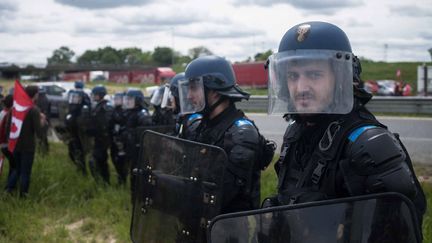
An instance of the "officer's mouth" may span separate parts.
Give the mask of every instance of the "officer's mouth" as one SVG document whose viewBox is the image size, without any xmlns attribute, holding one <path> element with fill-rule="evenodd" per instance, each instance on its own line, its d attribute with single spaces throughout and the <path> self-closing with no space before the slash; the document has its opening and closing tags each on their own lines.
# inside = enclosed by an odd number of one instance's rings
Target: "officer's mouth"
<svg viewBox="0 0 432 243">
<path fill-rule="evenodd" d="M 315 100 L 313 96 L 309 95 L 305 95 L 307 96 L 296 96 L 296 100 L 295 98 L 297 104 L 303 107 L 307 107 L 311 105 Z"/>
</svg>

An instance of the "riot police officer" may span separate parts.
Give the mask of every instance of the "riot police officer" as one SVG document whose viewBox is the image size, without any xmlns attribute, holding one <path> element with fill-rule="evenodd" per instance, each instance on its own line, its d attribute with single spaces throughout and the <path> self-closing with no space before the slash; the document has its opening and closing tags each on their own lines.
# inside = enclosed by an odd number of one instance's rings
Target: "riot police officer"
<svg viewBox="0 0 432 243">
<path fill-rule="evenodd" d="M 181 114 L 201 113 L 202 119 L 196 131 L 196 136 L 189 138 L 195 141 L 220 147 L 224 149 L 228 156 L 228 162 L 224 177 L 224 181 L 221 213 L 225 213 L 253 209 L 259 207 L 260 193 L 260 171 L 263 167 L 260 160 L 262 147 L 262 137 L 253 122 L 246 117 L 244 113 L 236 108 L 235 102 L 249 98 L 249 94 L 240 89 L 237 85 L 234 73 L 231 64 L 223 58 L 216 56 L 204 56 L 194 60 L 185 68 L 185 81 L 179 81 L 178 85 Z M 268 162 L 274 157 L 271 149 Z"/>
<path fill-rule="evenodd" d="M 267 203 L 282 204 L 292 204 L 382 192 L 398 192 L 410 198 L 415 205 L 420 222 L 425 210 L 426 203 L 424 193 L 416 178 L 409 155 L 397 135 L 392 133 L 369 112 L 365 105 L 372 97 L 360 87 L 360 78 L 361 68 L 359 60 L 352 52 L 349 40 L 344 32 L 333 24 L 322 22 L 307 22 L 295 26 L 288 30 L 281 40 L 278 52 L 269 58 L 269 113 L 286 114 L 290 120 L 288 127 L 285 133 L 279 159 L 275 166 L 278 177 L 278 196 L 267 201 Z"/>
<path fill-rule="evenodd" d="M 70 91 L 68 95 L 68 112 L 66 116 L 65 123 L 67 129 L 69 133 L 70 138 L 68 141 L 68 152 L 69 156 L 73 162 L 84 175 L 87 173 L 86 164 L 86 157 L 88 144 L 89 140 L 83 128 L 90 113 L 91 105 L 90 99 L 88 95 L 83 91 L 84 83 L 77 81 L 74 85 L 75 89 Z"/>
<path fill-rule="evenodd" d="M 125 112 L 123 108 L 123 100 L 125 92 L 119 92 L 115 93 L 113 102 L 114 108 L 111 119 L 110 123 L 110 127 L 111 149 L 110 147 L 111 158 L 117 173 L 118 183 L 121 185 L 125 184 L 128 173 L 128 167 L 126 161 L 125 142 L 122 137 L 122 135 L 125 131 L 125 127 L 126 119 Z"/>
<path fill-rule="evenodd" d="M 162 107 L 163 97 L 168 95 L 164 92 L 169 90 L 168 85 L 167 83 L 166 85 L 162 85 L 160 86 L 154 91 L 150 100 L 150 102 L 153 106 L 154 109 L 152 115 L 152 120 L 154 125 L 173 125 L 175 122 L 175 116 L 172 110 L 171 109 L 167 109 L 167 107 Z"/>
<path fill-rule="evenodd" d="M 126 93 L 124 97 L 123 104 L 125 111 L 125 131 L 123 137 L 126 148 L 126 157 L 128 165 L 131 165 L 131 168 L 135 168 L 138 157 L 139 151 L 139 142 L 140 135 L 137 128 L 152 125 L 152 119 L 150 114 L 147 108 L 144 100 L 144 96 L 141 90 L 135 89 L 129 89 Z M 131 184 L 132 200 L 134 199 L 134 195 L 135 177 L 131 175 Z"/>
<path fill-rule="evenodd" d="M 187 139 L 189 138 L 193 138 L 197 135 L 193 133 L 195 133 L 196 129 L 199 125 L 202 118 L 202 115 L 198 113 L 188 114 L 182 114 L 180 111 L 180 104 L 178 87 L 179 81 L 185 81 L 185 72 L 176 74 L 170 81 L 169 86 L 169 91 L 167 105 L 162 104 L 161 106 L 170 109 L 175 116 L 175 129 L 174 134 L 181 138 Z M 165 92 L 163 101 L 165 100 Z"/>
<path fill-rule="evenodd" d="M 107 160 L 108 158 L 107 150 L 108 150 L 110 144 L 109 133 L 109 124 L 112 114 L 113 108 L 108 105 L 108 101 L 104 98 L 107 93 L 106 87 L 99 85 L 92 88 L 92 100 L 96 103 L 91 115 L 91 123 L 89 124 L 88 133 L 94 137 L 94 143 L 93 147 L 92 156 L 90 160 L 90 166 L 93 177 L 94 176 L 97 180 L 100 176 L 105 183 L 109 184 L 109 169 Z"/>
</svg>

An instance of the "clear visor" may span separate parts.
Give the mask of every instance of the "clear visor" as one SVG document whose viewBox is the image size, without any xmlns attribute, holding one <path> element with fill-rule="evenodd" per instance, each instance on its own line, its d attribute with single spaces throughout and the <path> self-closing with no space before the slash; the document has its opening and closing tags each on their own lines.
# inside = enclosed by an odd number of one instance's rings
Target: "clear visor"
<svg viewBox="0 0 432 243">
<path fill-rule="evenodd" d="M 161 89 L 159 88 L 154 91 L 150 101 L 151 104 L 155 106 L 159 106 L 161 105 L 164 91 L 164 89 Z"/>
<path fill-rule="evenodd" d="M 172 99 L 173 97 L 170 90 L 169 86 L 165 86 L 163 98 L 162 99 L 161 108 L 171 109 L 173 105 L 172 103 Z"/>
<path fill-rule="evenodd" d="M 352 54 L 327 50 L 302 50 L 298 51 L 290 51 L 274 54 L 269 59 L 269 103 L 268 114 L 345 114 L 351 112 L 353 105 L 353 84 L 352 61 Z"/>
<path fill-rule="evenodd" d="M 80 94 L 76 93 L 70 93 L 68 97 L 68 103 L 71 104 L 81 104 L 82 100 L 82 96 Z"/>
<path fill-rule="evenodd" d="M 179 88 L 179 93 L 180 109 L 182 114 L 189 114 L 199 112 L 203 110 L 205 106 L 205 95 L 203 81 L 202 77 L 199 78 L 181 81 L 179 81 L 178 90 Z"/>
<path fill-rule="evenodd" d="M 133 97 L 128 96 L 124 96 L 123 99 L 123 108 L 126 109 L 131 109 L 135 108 L 135 98 Z"/>
<path fill-rule="evenodd" d="M 114 96 L 114 106 L 122 106 L 123 104 L 123 97 L 119 95 L 120 96 Z"/>
</svg>

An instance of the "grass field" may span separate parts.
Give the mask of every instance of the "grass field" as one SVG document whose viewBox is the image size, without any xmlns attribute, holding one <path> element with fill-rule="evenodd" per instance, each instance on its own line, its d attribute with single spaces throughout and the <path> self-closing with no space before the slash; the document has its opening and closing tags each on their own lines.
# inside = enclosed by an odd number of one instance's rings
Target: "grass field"
<svg viewBox="0 0 432 243">
<path fill-rule="evenodd" d="M 130 242 L 129 231 L 132 210 L 128 188 L 115 186 L 115 179 L 112 166 L 111 167 L 111 186 L 104 186 L 95 182 L 90 176 L 84 177 L 78 172 L 69 160 L 67 156 L 66 146 L 61 143 L 51 143 L 51 153 L 45 157 L 37 155 L 34 164 L 29 197 L 23 200 L 14 195 L 0 193 L 0 242 Z M 276 179 L 271 166 L 262 175 L 262 198 L 275 193 Z M 423 225 L 425 242 L 432 242 L 432 210 L 429 209 Z M 432 206 L 432 185 L 425 183 L 424 188 L 428 198 L 428 203 Z M 0 185 L 4 187 L 8 168 L 7 163 L 0 178 Z M 430 173 L 430 168 L 421 168 L 418 173 Z"/>
</svg>

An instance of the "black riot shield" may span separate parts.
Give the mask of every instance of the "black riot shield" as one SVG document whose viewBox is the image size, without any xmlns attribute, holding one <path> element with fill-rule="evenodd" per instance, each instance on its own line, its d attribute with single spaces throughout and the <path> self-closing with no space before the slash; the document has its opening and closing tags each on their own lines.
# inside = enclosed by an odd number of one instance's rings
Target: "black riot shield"
<svg viewBox="0 0 432 243">
<path fill-rule="evenodd" d="M 171 124 L 173 125 L 157 125 L 145 126 L 141 126 L 137 128 L 137 132 L 139 135 L 140 138 L 146 130 L 149 130 L 164 134 L 172 135 L 175 131 L 175 124 Z"/>
<path fill-rule="evenodd" d="M 225 243 L 229 242 L 244 243 L 301 243 L 305 242 L 322 243 L 348 243 L 352 242 L 365 243 L 392 243 L 421 242 L 421 238 L 413 204 L 405 197 L 400 194 L 392 193 L 385 193 L 358 197 L 301 204 L 296 205 L 275 207 L 233 214 L 221 215 L 212 220 L 209 232 L 209 243 Z"/>
<path fill-rule="evenodd" d="M 226 154 L 221 148 L 177 138 L 151 131 L 145 131 L 143 135 L 140 158 L 134 171 L 137 177 L 136 182 L 136 194 L 134 202 L 131 229 L 131 238 L 133 242 L 162 242 L 166 243 L 175 242 L 206 242 L 206 230 L 211 219 L 220 213 L 221 203 L 221 196 L 225 164 L 227 160 Z"/>
</svg>

